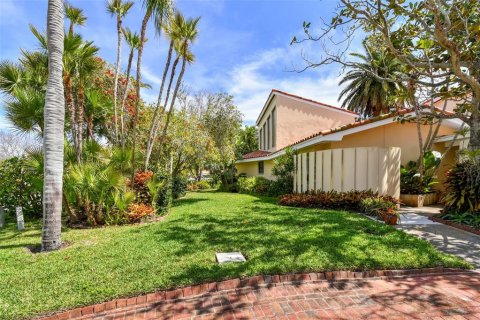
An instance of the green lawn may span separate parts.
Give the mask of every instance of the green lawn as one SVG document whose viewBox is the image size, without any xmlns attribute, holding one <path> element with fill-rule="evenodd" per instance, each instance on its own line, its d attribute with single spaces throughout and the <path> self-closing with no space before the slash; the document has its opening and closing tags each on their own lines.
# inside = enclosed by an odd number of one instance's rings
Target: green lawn
<svg viewBox="0 0 480 320">
<path fill-rule="evenodd" d="M 162 222 L 141 225 L 84 230 L 64 229 L 63 239 L 72 245 L 60 251 L 44 254 L 31 254 L 24 247 L 39 244 L 41 231 L 38 224 L 31 224 L 26 232 L 15 232 L 13 223 L 0 232 L 0 319 L 15 319 L 53 310 L 66 309 L 120 297 L 201 282 L 248 275 L 346 269 L 351 270 L 430 267 L 434 266 L 469 267 L 466 262 L 439 252 L 426 242 L 384 225 L 379 224 L 359 215 L 346 212 L 280 207 L 271 199 L 261 199 L 246 195 L 206 192 L 191 194 L 177 202 L 170 215 Z M 216 265 L 214 255 L 218 251 L 242 251 L 249 261 L 242 264 Z"/>
</svg>

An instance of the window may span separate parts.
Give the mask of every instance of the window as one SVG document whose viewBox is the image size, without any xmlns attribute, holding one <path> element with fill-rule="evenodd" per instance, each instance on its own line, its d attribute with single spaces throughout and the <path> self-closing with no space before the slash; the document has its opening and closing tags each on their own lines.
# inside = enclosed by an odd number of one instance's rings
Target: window
<svg viewBox="0 0 480 320">
<path fill-rule="evenodd" d="M 263 134 L 263 149 L 261 150 L 265 150 L 267 149 L 266 144 L 266 135 L 265 128 L 266 130 L 266 125 L 265 122 L 262 128 Z"/>
<path fill-rule="evenodd" d="M 272 125 L 271 123 L 272 131 L 272 147 L 276 147 L 276 111 L 275 107 L 272 111 Z"/>
<path fill-rule="evenodd" d="M 262 139 L 263 131 L 260 127 L 259 132 L 259 149 L 262 150 L 263 150 L 263 148 Z"/>
<path fill-rule="evenodd" d="M 260 174 L 264 174 L 264 161 L 259 161 L 258 164 L 258 173 Z"/>
<path fill-rule="evenodd" d="M 267 119 L 266 124 L 266 131 L 267 135 L 266 140 L 267 141 L 266 145 L 266 147 L 267 145 L 266 150 L 270 149 L 270 118 L 271 120 L 270 115 Z"/>
</svg>

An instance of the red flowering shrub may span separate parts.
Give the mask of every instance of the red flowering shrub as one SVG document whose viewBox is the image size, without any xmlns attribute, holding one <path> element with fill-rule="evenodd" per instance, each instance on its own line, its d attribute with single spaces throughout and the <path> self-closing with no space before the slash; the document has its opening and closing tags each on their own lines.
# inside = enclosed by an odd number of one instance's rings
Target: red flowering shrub
<svg viewBox="0 0 480 320">
<path fill-rule="evenodd" d="M 141 171 L 143 172 L 138 172 L 134 175 L 133 184 L 131 183 L 131 187 L 134 191 L 136 196 L 136 203 L 151 204 L 152 202 L 152 197 L 150 194 L 147 184 L 147 182 L 151 180 L 153 176 L 153 171 Z"/>
<path fill-rule="evenodd" d="M 399 200 L 387 195 L 379 195 L 379 194 L 369 190 L 370 191 L 351 191 L 347 192 L 327 191 L 320 191 L 313 193 L 302 193 L 282 195 L 279 199 L 279 204 L 287 206 L 311 208 L 331 209 L 352 210 L 357 211 L 361 210 L 361 203 L 363 199 L 370 198 L 377 198 L 399 205 Z"/>
<path fill-rule="evenodd" d="M 132 222 L 140 222 L 143 217 L 148 216 L 154 213 L 154 209 L 151 205 L 147 205 L 142 203 L 138 204 L 130 204 L 128 208 L 129 210 L 128 217 L 131 223 Z"/>
</svg>

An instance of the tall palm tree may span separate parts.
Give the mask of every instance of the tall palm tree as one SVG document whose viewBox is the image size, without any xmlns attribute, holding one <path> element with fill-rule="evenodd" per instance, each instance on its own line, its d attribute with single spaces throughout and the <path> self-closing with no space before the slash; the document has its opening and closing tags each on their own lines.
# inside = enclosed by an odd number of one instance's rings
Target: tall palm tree
<svg viewBox="0 0 480 320">
<path fill-rule="evenodd" d="M 181 32 L 182 25 L 186 22 L 183 16 L 180 12 L 176 12 L 163 27 L 164 33 L 170 39 L 170 43 L 165 67 L 159 92 L 156 108 L 151 122 L 149 134 L 147 141 L 144 169 L 147 170 L 151 154 L 161 120 L 162 117 L 165 110 L 165 104 L 162 108 L 161 102 L 166 78 L 170 67 L 172 55 L 175 45 L 181 38 Z M 169 94 L 170 88 L 169 86 L 167 95 Z"/>
<path fill-rule="evenodd" d="M 126 76 L 126 82 L 124 90 L 123 97 L 121 103 L 121 108 L 120 110 L 121 114 L 120 119 L 121 123 L 120 128 L 121 134 L 121 141 L 122 151 L 125 147 L 125 137 L 126 139 L 124 124 L 125 126 L 126 102 L 128 94 L 131 68 L 135 50 L 139 49 L 140 43 L 140 38 L 138 34 L 131 31 L 128 27 L 122 30 L 126 41 L 129 46 L 130 50 L 128 61 Z"/>
<path fill-rule="evenodd" d="M 122 25 L 123 19 L 133 5 L 133 2 L 129 1 L 124 2 L 121 0 L 109 0 L 107 3 L 107 10 L 112 16 L 116 15 L 117 29 L 117 57 L 115 69 L 114 82 L 113 98 L 114 102 L 114 141 L 118 143 L 118 131 L 117 108 L 118 77 L 119 77 L 121 62 L 121 56 L 122 34 Z"/>
<path fill-rule="evenodd" d="M 65 17 L 70 21 L 69 30 L 68 34 L 71 35 L 74 33 L 74 26 L 77 25 L 84 26 L 87 19 L 87 17 L 83 14 L 83 10 L 78 8 L 74 7 L 68 3 L 65 3 Z"/>
<path fill-rule="evenodd" d="M 191 64 L 195 58 L 190 49 L 190 45 L 196 40 L 198 36 L 198 32 L 197 25 L 201 17 L 196 18 L 190 18 L 186 20 L 181 29 L 181 40 L 178 45 L 177 52 L 177 57 L 176 62 L 178 62 L 178 58 L 182 58 L 182 65 L 180 73 L 177 79 L 171 102 L 163 130 L 160 140 L 161 145 L 166 134 L 174 107 L 177 96 L 186 68 L 187 63 Z M 170 80 L 169 87 L 170 87 L 173 77 L 172 76 Z M 164 105 L 167 105 L 167 99 Z"/>
<path fill-rule="evenodd" d="M 140 34 L 140 45 L 138 49 L 136 75 L 136 96 L 135 111 L 133 119 L 132 161 L 132 180 L 135 173 L 136 153 L 136 125 L 138 114 L 140 101 L 141 67 L 143 51 L 146 35 L 146 31 L 147 25 L 151 17 L 153 16 L 158 33 L 162 29 L 158 27 L 163 24 L 163 22 L 171 13 L 173 7 L 172 0 L 143 0 L 143 4 L 145 9 L 145 14 L 142 22 Z"/>
<path fill-rule="evenodd" d="M 364 117 L 377 116 L 381 114 L 388 113 L 393 108 L 398 107 L 395 98 L 404 88 L 403 84 L 399 81 L 393 81 L 402 71 L 402 66 L 400 62 L 390 56 L 385 52 L 373 49 L 364 42 L 365 55 L 356 53 L 351 54 L 361 60 L 342 78 L 338 85 L 348 84 L 340 93 L 338 100 L 345 98 L 342 103 L 342 107 L 360 114 Z"/>
<path fill-rule="evenodd" d="M 64 148 L 64 119 L 65 115 L 63 79 L 64 22 L 63 9 L 63 0 L 48 0 L 47 28 L 48 68 L 48 76 L 44 112 L 44 120 L 45 124 L 44 133 L 44 175 L 43 208 L 42 251 L 49 251 L 61 248 L 61 227 L 62 195 Z"/>
</svg>

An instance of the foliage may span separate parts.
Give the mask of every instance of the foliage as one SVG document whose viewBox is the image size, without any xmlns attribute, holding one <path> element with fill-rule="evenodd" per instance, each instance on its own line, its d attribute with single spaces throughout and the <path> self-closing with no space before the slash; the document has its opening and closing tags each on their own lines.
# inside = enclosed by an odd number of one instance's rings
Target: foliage
<svg viewBox="0 0 480 320">
<path fill-rule="evenodd" d="M 9 213 L 15 213 L 15 207 L 19 206 L 23 208 L 23 212 L 25 216 L 33 217 L 37 218 L 42 216 L 42 197 L 43 181 L 36 173 L 35 169 L 31 167 L 28 159 L 24 157 L 14 157 L 0 161 L 0 179 L 1 183 L 0 194 L 0 206 L 4 207 Z"/>
<path fill-rule="evenodd" d="M 371 216 L 375 216 L 382 219 L 387 215 L 395 215 L 399 216 L 398 212 L 397 203 L 392 202 L 385 199 L 381 197 L 368 197 L 370 198 L 365 198 L 361 200 L 360 206 L 362 211 Z"/>
<path fill-rule="evenodd" d="M 41 225 L 28 223 L 26 232 L 18 233 L 12 223 L 0 231 L 2 250 L 0 249 L 2 301 L 8 308 L 0 308 L 0 318 L 6 320 L 33 318 L 39 314 L 107 301 L 112 299 L 201 283 L 262 274 L 280 274 L 337 270 L 411 269 L 441 266 L 467 268 L 471 265 L 460 258 L 442 253 L 424 240 L 370 220 L 360 215 L 341 211 L 293 208 L 276 205 L 273 199 L 253 197 L 248 195 L 212 192 L 191 193 L 178 201 L 167 218 L 160 223 L 91 229 L 66 229 L 63 235 L 64 241 L 73 245 L 66 249 L 35 257 L 23 248 L 38 243 Z M 215 252 L 226 251 L 239 250 L 249 258 L 245 264 L 217 264 L 214 260 Z"/>
<path fill-rule="evenodd" d="M 293 184 L 295 168 L 294 158 L 295 152 L 292 148 L 287 148 L 284 154 L 276 158 L 273 165 L 272 169 L 272 173 L 275 177 L 271 184 L 270 193 L 271 196 L 279 196 L 284 194 L 288 194 L 293 192 Z"/>
<path fill-rule="evenodd" d="M 452 221 L 459 224 L 463 224 L 474 228 L 480 230 L 480 215 L 478 212 L 474 213 L 468 212 L 460 213 L 453 211 L 449 211 L 441 215 L 442 220 Z"/>
<path fill-rule="evenodd" d="M 153 171 L 139 171 L 134 176 L 132 187 L 136 195 L 136 203 L 142 203 L 146 204 L 148 203 L 152 203 L 153 197 L 149 189 L 148 182 L 152 180 L 153 175 Z"/>
<path fill-rule="evenodd" d="M 379 195 L 379 194 L 369 190 L 370 191 L 351 191 L 347 192 L 327 191 L 319 191 L 314 193 L 294 194 L 290 194 L 284 195 L 279 198 L 279 203 L 286 206 L 312 208 L 331 209 L 338 209 L 358 211 L 362 209 L 362 200 L 369 198 L 374 198 L 397 205 L 399 204 L 399 200 L 387 195 Z"/>
<path fill-rule="evenodd" d="M 187 185 L 187 189 L 188 191 L 192 191 L 207 190 L 212 188 L 211 182 L 210 184 L 209 181 L 205 180 L 201 180 L 199 181 L 195 181 Z"/>
<path fill-rule="evenodd" d="M 418 167 L 416 161 L 409 161 L 406 166 L 401 166 L 401 181 L 400 185 L 402 194 L 424 194 L 433 192 L 433 186 L 437 184 L 435 172 L 441 161 L 441 156 L 436 152 L 428 151 L 424 153 L 423 162 L 423 176 L 418 171 Z"/>
<path fill-rule="evenodd" d="M 129 205 L 128 210 L 128 218 L 130 222 L 138 222 L 142 220 L 145 217 L 153 214 L 155 210 L 151 205 L 149 205 L 142 203 L 139 204 L 133 203 Z"/>
<path fill-rule="evenodd" d="M 450 213 L 460 213 L 458 214 L 468 213 L 480 215 L 480 163 L 474 158 L 457 163 L 447 174 L 446 183 L 446 193 L 442 201 L 445 203 L 445 212 Z"/>
<path fill-rule="evenodd" d="M 246 126 L 241 129 L 238 135 L 236 143 L 236 155 L 237 159 L 241 159 L 243 155 L 254 151 L 258 150 L 258 134 L 256 126 Z"/>
<path fill-rule="evenodd" d="M 162 183 L 158 186 L 157 190 L 157 194 L 155 202 L 155 206 L 158 212 L 161 213 L 165 213 L 171 208 L 173 201 L 173 190 L 172 182 L 171 178 L 167 176 L 161 180 Z"/>
<path fill-rule="evenodd" d="M 186 195 L 187 187 L 188 182 L 186 177 L 181 176 L 177 176 L 173 178 L 172 191 L 173 200 L 174 199 L 178 199 Z"/>
<path fill-rule="evenodd" d="M 241 193 L 264 196 L 269 194 L 272 181 L 267 179 L 263 177 L 239 177 L 237 181 L 237 192 Z"/>
</svg>

